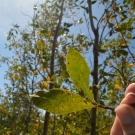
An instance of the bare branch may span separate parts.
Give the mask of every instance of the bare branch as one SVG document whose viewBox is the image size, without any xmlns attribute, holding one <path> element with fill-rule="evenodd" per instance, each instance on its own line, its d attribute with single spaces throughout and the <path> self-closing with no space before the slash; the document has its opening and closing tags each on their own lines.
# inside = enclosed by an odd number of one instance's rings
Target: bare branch
<svg viewBox="0 0 135 135">
<path fill-rule="evenodd" d="M 94 22 L 92 16 L 93 16 L 92 11 L 92 4 L 91 0 L 88 0 L 89 13 L 89 17 L 92 30 L 94 33 L 95 34 L 96 29 L 94 25 Z"/>
</svg>

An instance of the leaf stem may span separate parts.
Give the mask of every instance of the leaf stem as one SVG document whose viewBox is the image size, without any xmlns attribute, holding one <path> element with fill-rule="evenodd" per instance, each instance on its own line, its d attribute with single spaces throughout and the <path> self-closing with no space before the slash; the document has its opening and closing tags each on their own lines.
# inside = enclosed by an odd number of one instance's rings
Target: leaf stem
<svg viewBox="0 0 135 135">
<path fill-rule="evenodd" d="M 115 108 L 107 106 L 102 105 L 94 102 L 91 103 L 97 107 L 110 110 L 114 112 L 114 110 Z"/>
</svg>

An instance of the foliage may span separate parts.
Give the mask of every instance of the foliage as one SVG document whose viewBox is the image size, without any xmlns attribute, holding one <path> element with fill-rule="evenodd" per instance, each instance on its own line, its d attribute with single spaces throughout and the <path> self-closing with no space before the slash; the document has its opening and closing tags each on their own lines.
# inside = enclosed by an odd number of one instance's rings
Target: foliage
<svg viewBox="0 0 135 135">
<path fill-rule="evenodd" d="M 5 57 L 1 57 L 0 62 L 8 65 L 8 69 L 5 75 L 6 82 L 5 87 L 6 94 L 1 94 L 0 109 L 0 134 L 37 134 L 41 135 L 44 123 L 44 111 L 37 108 L 36 105 L 52 113 L 49 114 L 50 117 L 48 129 L 48 134 L 57 135 L 72 134 L 76 135 L 81 134 L 103 135 L 108 135 L 114 119 L 114 113 L 113 109 L 118 105 L 123 97 L 126 87 L 131 83 L 135 81 L 134 67 L 135 59 L 135 55 L 133 50 L 134 32 L 134 23 L 135 19 L 134 15 L 135 5 L 134 1 L 128 0 L 118 0 L 114 1 L 106 0 L 98 0 L 90 1 L 80 0 L 70 1 L 58 0 L 52 1 L 48 0 L 42 4 L 34 6 L 34 16 L 31 23 L 23 29 L 21 30 L 18 25 L 14 25 L 9 32 L 7 39 L 10 44 L 5 46 L 13 53 L 13 57 L 9 58 Z M 98 6 L 102 8 L 98 10 L 103 10 L 99 16 L 94 16 L 92 9 Z M 63 115 L 54 115 L 57 114 L 65 114 Z M 94 108 L 91 106 L 99 106 Z M 85 57 L 86 61 L 84 60 L 83 56 Z M 33 97 L 29 96 L 35 94 Z M 84 30 L 87 29 L 88 33 Z"/>
<path fill-rule="evenodd" d="M 68 90 L 53 89 L 51 90 L 50 91 L 50 92 L 39 91 L 35 94 L 37 95 L 32 95 L 32 100 L 36 106 L 37 106 L 52 113 L 61 115 L 66 114 L 73 112 L 74 112 L 85 109 L 92 107 L 93 105 L 85 99 L 80 96 L 79 95 L 72 92 L 66 91 Z M 76 105 L 76 109 L 75 107 Z"/>
</svg>

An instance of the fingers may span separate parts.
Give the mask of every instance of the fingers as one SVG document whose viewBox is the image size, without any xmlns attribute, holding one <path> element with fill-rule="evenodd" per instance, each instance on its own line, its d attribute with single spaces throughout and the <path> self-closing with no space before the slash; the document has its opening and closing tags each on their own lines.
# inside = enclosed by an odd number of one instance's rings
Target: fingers
<svg viewBox="0 0 135 135">
<path fill-rule="evenodd" d="M 131 92 L 135 93 L 135 83 L 131 83 L 133 84 L 130 84 L 127 88 L 125 92 L 125 95 L 127 95 L 127 93 Z"/>
<path fill-rule="evenodd" d="M 135 108 L 132 107 L 131 104 L 135 103 L 135 83 L 130 85 L 129 85 L 126 90 L 125 93 L 125 97 L 122 101 L 120 105 L 117 107 L 115 111 L 116 111 L 116 117 L 113 125 L 111 131 L 110 135 L 135 135 Z"/>
<path fill-rule="evenodd" d="M 121 126 L 123 131 L 123 135 L 135 135 L 135 110 L 132 106 L 124 104 L 121 104 L 118 108 L 117 106 L 116 113 L 117 117 L 119 122 Z"/>
<path fill-rule="evenodd" d="M 118 119 L 117 115 L 114 122 L 114 123 L 111 130 L 110 135 L 123 135 L 123 131 Z"/>
</svg>

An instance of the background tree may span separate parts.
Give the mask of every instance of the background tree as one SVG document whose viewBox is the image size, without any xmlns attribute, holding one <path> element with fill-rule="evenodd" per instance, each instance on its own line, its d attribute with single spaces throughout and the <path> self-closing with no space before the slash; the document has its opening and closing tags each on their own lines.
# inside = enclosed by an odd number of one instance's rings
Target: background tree
<svg viewBox="0 0 135 135">
<path fill-rule="evenodd" d="M 93 1 L 90 0 L 86 1 L 66 1 L 62 0 L 52 1 L 47 0 L 47 1 L 39 6 L 37 5 L 34 6 L 34 15 L 31 24 L 22 30 L 16 25 L 10 30 L 7 38 L 10 43 L 7 47 L 9 50 L 13 50 L 14 56 L 11 58 L 1 58 L 1 61 L 7 64 L 9 68 L 4 77 L 9 81 L 4 85 L 7 93 L 1 102 L 1 106 L 6 103 L 6 106 L 2 107 L 2 115 L 1 120 L 3 124 L 0 126 L 3 133 L 10 134 L 21 134 L 19 133 L 28 134 L 42 134 L 43 130 L 43 135 L 50 134 L 62 135 L 67 134 L 85 134 L 98 135 L 103 134 L 108 135 L 113 122 L 114 114 L 111 108 L 116 106 L 120 101 L 123 96 L 124 91 L 127 86 L 134 81 L 134 69 L 135 58 L 134 51 L 131 51 L 132 47 L 132 40 L 134 40 L 134 1 L 120 0 L 111 1 L 107 0 Z M 66 115 L 62 116 L 51 114 L 48 112 L 45 113 L 45 118 L 43 118 L 43 111 L 38 110 L 32 103 L 29 96 L 40 90 L 49 91 L 53 88 L 63 88 L 73 92 L 87 99 L 87 97 L 84 92 L 77 89 L 67 73 L 65 62 L 67 51 L 70 45 L 83 54 L 87 59 L 89 54 L 85 52 L 90 52 L 91 59 L 87 61 L 91 69 L 91 79 L 90 88 L 93 92 L 95 101 L 102 105 L 102 108 L 98 108 L 86 109 L 79 112 L 72 112 Z M 77 25 L 85 27 L 85 23 L 88 30 L 88 34 L 77 33 L 72 32 L 72 29 L 79 28 L 75 26 Z M 103 12 L 100 16 L 94 17 L 92 8 L 99 5 L 101 11 L 103 7 Z"/>
</svg>

